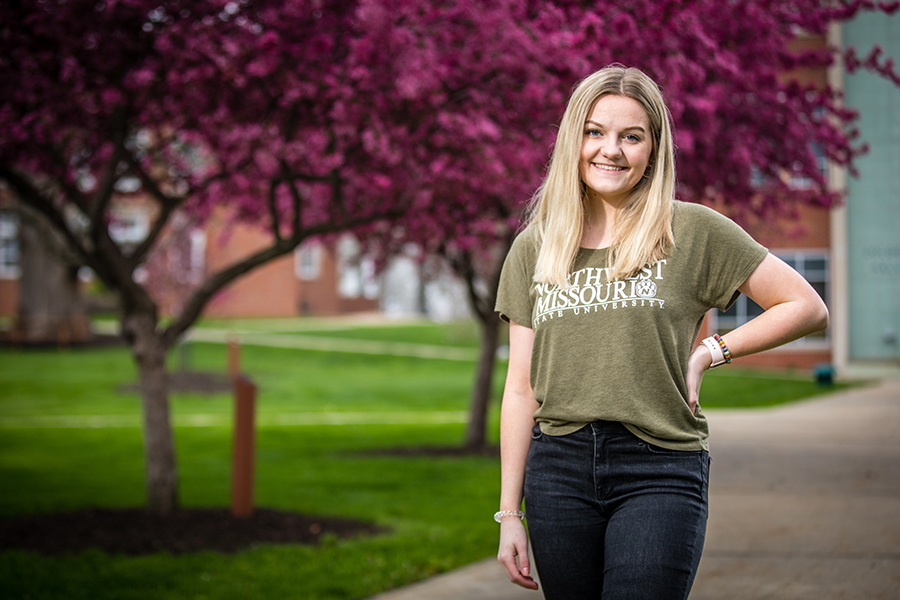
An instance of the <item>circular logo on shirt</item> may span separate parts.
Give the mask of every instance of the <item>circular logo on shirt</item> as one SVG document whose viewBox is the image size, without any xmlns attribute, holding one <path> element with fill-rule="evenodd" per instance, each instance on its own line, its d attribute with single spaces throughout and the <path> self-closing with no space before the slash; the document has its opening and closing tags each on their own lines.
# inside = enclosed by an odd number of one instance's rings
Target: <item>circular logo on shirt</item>
<svg viewBox="0 0 900 600">
<path fill-rule="evenodd" d="M 639 281 L 636 285 L 635 290 L 637 294 L 643 297 L 655 297 L 657 290 L 657 285 L 652 281 L 648 279 Z"/>
</svg>

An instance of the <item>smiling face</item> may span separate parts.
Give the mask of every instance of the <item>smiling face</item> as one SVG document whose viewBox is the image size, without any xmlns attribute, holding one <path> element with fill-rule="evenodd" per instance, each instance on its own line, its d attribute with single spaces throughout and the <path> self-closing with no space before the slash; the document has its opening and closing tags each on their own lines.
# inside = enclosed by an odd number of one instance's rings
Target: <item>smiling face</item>
<svg viewBox="0 0 900 600">
<path fill-rule="evenodd" d="M 653 148 L 649 117 L 641 105 L 631 98 L 619 95 L 605 95 L 597 100 L 585 122 L 579 169 L 582 180 L 586 184 L 589 198 L 593 200 L 602 200 L 618 208 L 641 180 L 649 165 Z"/>
</svg>

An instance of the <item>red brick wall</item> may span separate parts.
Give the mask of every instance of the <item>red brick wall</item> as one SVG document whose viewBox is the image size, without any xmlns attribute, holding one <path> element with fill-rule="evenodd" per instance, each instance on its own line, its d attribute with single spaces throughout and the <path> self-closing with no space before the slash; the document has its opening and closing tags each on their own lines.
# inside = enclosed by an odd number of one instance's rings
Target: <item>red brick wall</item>
<svg viewBox="0 0 900 600">
<path fill-rule="evenodd" d="M 239 278 L 216 295 L 205 308 L 204 315 L 212 317 L 267 317 L 284 316 L 296 314 L 296 278 L 293 272 L 293 255 L 289 254 L 259 267 Z M 205 270 L 208 275 L 238 261 L 267 246 L 270 242 L 270 235 L 262 229 L 241 224 L 228 224 L 222 210 L 210 219 L 205 228 L 207 234 L 205 258 Z"/>
<path fill-rule="evenodd" d="M 773 250 L 788 249 L 828 249 L 830 245 L 830 210 L 825 208 L 808 206 L 800 206 L 796 219 L 784 219 L 775 223 L 758 220 L 743 221 L 742 225 L 759 243 Z"/>
<path fill-rule="evenodd" d="M 338 292 L 338 267 L 334 252 L 328 246 L 322 246 L 319 276 L 316 280 L 297 280 L 297 314 L 308 315 L 334 315 L 377 311 L 379 304 L 377 299 L 359 298 L 344 298 Z"/>
<path fill-rule="evenodd" d="M 323 247 L 318 279 L 301 281 L 295 273 L 294 252 L 257 268 L 239 279 L 219 293 L 207 306 L 204 312 L 204 316 L 221 318 L 236 317 L 283 317 L 301 315 L 331 315 L 378 310 L 378 301 L 362 298 L 341 298 L 337 289 L 337 269 L 334 254 Z M 216 215 L 207 223 L 206 272 L 210 273 L 247 255 L 269 243 L 269 234 L 262 229 L 241 225 L 228 226 L 223 215 Z"/>
<path fill-rule="evenodd" d="M 831 363 L 832 355 L 830 350 L 796 350 L 785 348 L 772 350 L 754 355 L 735 359 L 732 364 L 737 367 L 756 367 L 770 369 L 803 371 L 811 373 L 816 364 Z"/>
<path fill-rule="evenodd" d="M 10 279 L 0 279 L 0 316 L 5 317 L 13 317 L 17 314 L 19 294 L 19 284 L 18 280 Z"/>
</svg>

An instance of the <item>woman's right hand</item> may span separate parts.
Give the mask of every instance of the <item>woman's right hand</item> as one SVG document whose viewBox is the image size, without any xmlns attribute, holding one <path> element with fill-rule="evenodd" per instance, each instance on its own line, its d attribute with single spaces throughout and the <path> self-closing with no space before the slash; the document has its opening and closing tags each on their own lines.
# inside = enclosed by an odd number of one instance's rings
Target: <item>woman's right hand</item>
<svg viewBox="0 0 900 600">
<path fill-rule="evenodd" d="M 500 545 L 498 554 L 498 558 L 511 582 L 527 589 L 538 590 L 538 585 L 530 575 L 531 569 L 528 553 L 528 545 L 527 534 L 523 523 L 517 517 L 506 517 L 501 519 Z"/>
<path fill-rule="evenodd" d="M 688 397 L 688 407 L 695 416 L 698 412 L 700 390 L 704 373 L 709 369 L 712 362 L 712 358 L 708 349 L 701 343 L 689 356 L 686 378 Z"/>
</svg>

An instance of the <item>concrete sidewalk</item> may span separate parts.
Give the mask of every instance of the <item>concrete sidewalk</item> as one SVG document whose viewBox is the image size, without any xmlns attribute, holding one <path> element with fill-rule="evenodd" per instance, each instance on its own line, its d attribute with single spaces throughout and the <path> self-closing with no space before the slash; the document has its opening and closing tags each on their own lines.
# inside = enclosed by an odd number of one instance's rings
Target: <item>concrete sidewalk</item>
<svg viewBox="0 0 900 600">
<path fill-rule="evenodd" d="M 770 409 L 710 411 L 712 464 L 710 487 L 710 511 L 706 546 L 690 600 L 860 600 L 900 598 L 900 379 L 887 379 L 880 385 Z M 488 559 L 427 581 L 377 596 L 374 600 L 538 600 L 544 596 L 511 585 L 494 559 Z"/>
</svg>

